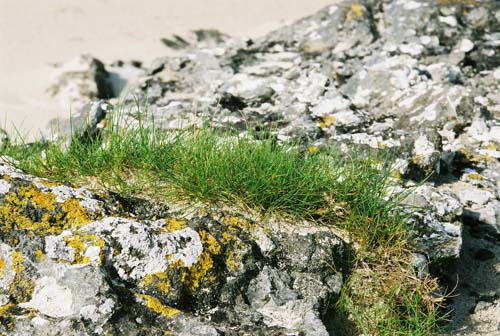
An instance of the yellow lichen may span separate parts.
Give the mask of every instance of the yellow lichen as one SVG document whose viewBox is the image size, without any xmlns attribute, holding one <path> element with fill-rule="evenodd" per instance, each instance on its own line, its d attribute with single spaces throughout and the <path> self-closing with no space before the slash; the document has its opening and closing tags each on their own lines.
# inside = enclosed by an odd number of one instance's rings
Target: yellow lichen
<svg viewBox="0 0 500 336">
<path fill-rule="evenodd" d="M 200 286 L 202 281 L 209 283 L 215 281 L 215 277 L 212 275 L 208 275 L 214 264 L 212 257 L 213 255 L 217 255 L 221 253 L 221 246 L 217 240 L 207 231 L 201 230 L 199 233 L 204 249 L 203 253 L 198 258 L 197 263 L 188 268 L 181 276 L 181 281 L 191 292 L 195 292 Z"/>
<path fill-rule="evenodd" d="M 163 315 L 165 317 L 170 318 L 180 313 L 181 313 L 181 311 L 175 308 L 163 305 L 158 299 L 152 296 L 143 294 L 136 294 L 136 298 L 137 297 L 146 301 L 146 306 L 159 314 Z"/>
<path fill-rule="evenodd" d="M 477 180 L 481 180 L 484 178 L 479 174 L 474 172 L 472 173 L 468 173 L 466 176 L 471 179 Z"/>
<path fill-rule="evenodd" d="M 92 246 L 100 247 L 101 253 L 105 244 L 105 241 L 96 236 L 97 235 L 80 233 L 72 236 L 65 236 L 64 239 L 67 245 L 73 249 L 75 253 L 75 264 L 83 264 L 91 262 L 90 257 L 84 255 L 88 248 Z M 99 261 L 98 259 L 98 264 L 102 259 L 102 255 Z"/>
<path fill-rule="evenodd" d="M 27 201 L 30 201 L 33 207 L 39 209 L 44 209 L 50 211 L 54 211 L 56 203 L 56 196 L 52 193 L 43 192 L 35 187 L 24 187 L 20 189 L 18 194 L 24 200 L 23 203 L 27 203 Z"/>
<path fill-rule="evenodd" d="M 332 116 L 326 115 L 325 115 L 320 118 L 320 122 L 318 124 L 321 129 L 323 129 L 327 128 L 332 125 L 336 122 L 336 118 Z"/>
<path fill-rule="evenodd" d="M 462 5 L 473 5 L 477 4 L 477 0 L 437 0 L 437 5 L 439 6 L 443 6 Z"/>
<path fill-rule="evenodd" d="M 4 278 L 3 277 L 3 271 L 5 267 L 5 263 L 3 259 L 0 256 L 0 279 Z"/>
<path fill-rule="evenodd" d="M 181 282 L 193 293 L 199 288 L 201 281 L 206 280 L 204 281 L 212 282 L 216 279 L 212 276 L 207 276 L 207 274 L 213 267 L 213 260 L 210 254 L 205 250 L 198 258 L 197 263 L 188 268 L 188 271 L 183 273 L 181 277 Z"/>
<path fill-rule="evenodd" d="M 86 210 L 80 203 L 77 199 L 68 199 L 62 204 L 62 208 L 66 213 L 65 219 L 66 223 L 66 227 L 75 226 L 80 227 L 85 225 L 91 222 L 89 218 Z"/>
<path fill-rule="evenodd" d="M 44 261 L 46 257 L 42 250 L 37 249 L 34 253 L 35 255 L 36 260 L 40 262 Z"/>
<path fill-rule="evenodd" d="M 24 271 L 25 267 L 24 266 L 24 260 L 23 255 L 22 253 L 18 251 L 13 251 L 10 256 L 12 268 L 16 275 Z"/>
<path fill-rule="evenodd" d="M 201 230 L 199 233 L 201 241 L 207 251 L 211 254 L 219 254 L 221 250 L 221 247 L 217 240 L 209 233 L 207 231 Z"/>
<path fill-rule="evenodd" d="M 173 218 L 171 219 L 169 219 L 166 221 L 167 225 L 165 229 L 165 231 L 170 232 L 168 233 L 174 232 L 181 229 L 185 228 L 186 224 L 185 225 L 185 220 L 180 220 Z"/>
<path fill-rule="evenodd" d="M 227 251 L 225 263 L 227 268 L 231 271 L 235 271 L 236 270 L 240 267 L 241 263 L 241 258 L 234 253 L 233 251 L 229 251 L 228 253 Z"/>
<path fill-rule="evenodd" d="M 228 244 L 231 240 L 232 242 L 233 237 L 227 232 L 223 232 L 221 236 L 222 237 L 221 242 L 224 244 Z"/>
<path fill-rule="evenodd" d="M 9 309 L 15 306 L 11 303 L 7 303 L 7 304 L 0 306 L 0 316 L 5 316 Z"/>
<path fill-rule="evenodd" d="M 171 288 L 171 285 L 169 280 L 167 276 L 167 272 L 159 272 L 155 273 L 146 275 L 142 282 L 141 281 L 141 286 L 146 287 L 154 287 L 158 289 L 161 293 L 167 294 Z"/>
<path fill-rule="evenodd" d="M 353 3 L 350 7 L 350 9 L 348 13 L 347 14 L 347 20 L 351 20 L 362 17 L 364 13 L 363 7 L 358 3 Z"/>
<path fill-rule="evenodd" d="M 497 145 L 493 143 L 489 143 L 487 146 L 488 151 L 489 150 L 496 151 L 500 150 L 500 146 Z"/>
<path fill-rule="evenodd" d="M 33 282 L 26 278 L 25 278 L 23 274 L 25 269 L 24 262 L 24 258 L 22 252 L 18 251 L 13 251 L 10 255 L 11 268 L 15 273 L 14 279 L 9 286 L 9 292 L 13 298 L 15 298 L 16 302 L 25 302 L 30 300 L 35 286 Z"/>
<path fill-rule="evenodd" d="M 7 232 L 13 229 L 29 231 L 38 235 L 56 235 L 69 228 L 74 226 L 79 227 L 87 224 L 91 221 L 88 216 L 87 212 L 77 199 L 68 199 L 62 204 L 58 203 L 56 197 L 53 193 L 42 191 L 33 186 L 25 186 L 16 191 L 9 192 L 0 206 L 0 231 Z M 29 209 L 34 209 L 37 215 L 35 219 Z"/>
</svg>

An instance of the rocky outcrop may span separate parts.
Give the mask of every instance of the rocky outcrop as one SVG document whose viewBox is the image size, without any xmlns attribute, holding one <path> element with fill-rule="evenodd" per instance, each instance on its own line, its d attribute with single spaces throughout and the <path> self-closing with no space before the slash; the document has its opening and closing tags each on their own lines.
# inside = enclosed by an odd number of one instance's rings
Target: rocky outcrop
<svg viewBox="0 0 500 336">
<path fill-rule="evenodd" d="M 389 152 L 398 159 L 395 179 L 399 181 L 399 189 L 414 188 L 417 181 L 423 183 L 405 203 L 419 206 L 418 215 L 413 220 L 415 231 L 414 243 L 422 261 L 430 263 L 430 271 L 448 281 L 449 288 L 456 288 L 457 298 L 452 300 L 453 335 L 498 334 L 498 309 L 500 290 L 498 284 L 500 217 L 500 94 L 500 4 L 496 1 L 389 1 L 367 0 L 344 2 L 330 6 L 313 15 L 256 40 L 232 39 L 222 35 L 199 48 L 195 38 L 174 37 L 163 42 L 168 46 L 186 50 L 182 57 L 160 57 L 137 78 L 138 85 L 122 97 L 125 111 L 132 122 L 140 117 L 136 109 L 137 101 L 149 103 L 148 115 L 158 126 L 170 129 L 210 123 L 215 126 L 242 130 L 270 127 L 277 140 L 300 139 L 319 147 L 332 145 L 369 147 Z M 253 291 L 267 287 L 264 283 L 284 284 L 293 282 L 288 275 L 277 275 L 272 268 L 262 266 L 254 279 L 248 283 L 245 302 L 256 302 L 263 321 L 269 321 L 263 311 L 270 311 Z M 169 300 L 161 296 L 162 304 L 170 304 Z M 288 296 L 280 288 L 278 296 Z M 282 325 L 271 323 L 279 331 Z M 210 234 L 217 240 L 217 234 L 209 230 Z"/>
<path fill-rule="evenodd" d="M 338 296 L 342 282 L 343 262 L 347 257 L 347 245 L 326 227 L 289 224 L 282 222 L 255 223 L 236 213 L 214 209 L 200 209 L 196 214 L 188 216 L 164 209 L 163 218 L 155 220 L 139 219 L 121 204 L 92 194 L 86 190 L 57 185 L 25 174 L 7 165 L 1 165 L 0 173 L 0 333 L 11 335 L 72 335 L 83 334 L 144 335 L 162 335 L 167 331 L 177 335 L 220 335 L 225 334 L 254 335 L 258 334 L 277 335 L 290 334 L 329 335 L 322 319 L 330 311 Z"/>
</svg>

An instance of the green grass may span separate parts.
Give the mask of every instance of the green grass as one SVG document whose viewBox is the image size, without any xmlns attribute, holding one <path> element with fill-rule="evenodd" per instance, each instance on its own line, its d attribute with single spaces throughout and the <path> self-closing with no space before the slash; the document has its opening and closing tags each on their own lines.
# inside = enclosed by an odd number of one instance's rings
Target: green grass
<svg viewBox="0 0 500 336">
<path fill-rule="evenodd" d="M 278 143 L 266 132 L 250 133 L 243 137 L 234 132 L 216 130 L 208 127 L 178 131 L 163 131 L 144 121 L 127 123 L 121 112 L 116 111 L 99 137 L 90 140 L 74 135 L 69 146 L 63 142 L 48 142 L 29 145 L 11 145 L 2 149 L 2 154 L 17 159 L 19 167 L 29 173 L 62 182 L 86 186 L 99 191 L 110 191 L 158 200 L 225 204 L 243 211 L 250 209 L 260 214 L 310 220 L 345 230 L 355 244 L 356 257 L 350 261 L 353 270 L 346 282 L 337 309 L 349 316 L 356 326 L 357 332 L 380 335 L 432 335 L 437 329 L 439 304 L 431 299 L 436 286 L 434 279 L 420 279 L 416 277 L 410 263 L 411 247 L 408 241 L 407 213 L 399 211 L 399 203 L 405 194 L 385 196 L 391 173 L 386 157 L 376 154 L 358 155 L 353 151 L 348 156 L 332 148 L 310 148 L 300 143 Z"/>
</svg>

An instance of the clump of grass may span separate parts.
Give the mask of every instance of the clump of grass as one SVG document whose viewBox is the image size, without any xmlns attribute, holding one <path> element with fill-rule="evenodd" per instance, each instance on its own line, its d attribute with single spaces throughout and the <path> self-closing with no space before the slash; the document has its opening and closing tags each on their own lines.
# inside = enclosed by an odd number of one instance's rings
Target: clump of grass
<svg viewBox="0 0 500 336">
<path fill-rule="evenodd" d="M 6 146 L 1 153 L 18 160 L 20 168 L 30 173 L 60 181 L 162 200 L 190 200 L 256 209 L 259 213 L 280 215 L 316 221 L 341 228 L 348 232 L 356 246 L 356 256 L 351 262 L 352 271 L 345 283 L 337 309 L 353 320 L 357 333 L 376 335 L 431 335 L 435 332 L 439 316 L 439 304 L 432 296 L 437 286 L 434 279 L 417 277 L 411 265 L 411 247 L 408 241 L 407 215 L 397 210 L 403 194 L 386 197 L 390 171 L 382 156 L 374 155 L 345 155 L 333 149 L 308 151 L 301 143 L 278 143 L 266 133 L 258 132 L 244 136 L 207 127 L 180 131 L 164 131 L 143 120 L 131 122 L 116 111 L 99 137 L 90 138 L 74 135 L 70 143 L 52 142 Z"/>
</svg>

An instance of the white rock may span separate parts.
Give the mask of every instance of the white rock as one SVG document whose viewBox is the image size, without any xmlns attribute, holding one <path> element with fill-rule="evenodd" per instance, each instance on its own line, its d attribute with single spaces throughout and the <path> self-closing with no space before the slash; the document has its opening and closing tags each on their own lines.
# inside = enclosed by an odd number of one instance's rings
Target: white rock
<svg viewBox="0 0 500 336">
<path fill-rule="evenodd" d="M 451 186 L 451 191 L 456 194 L 459 199 L 461 203 L 465 205 L 470 203 L 479 205 L 483 205 L 487 203 L 491 199 L 495 196 L 490 192 L 486 190 L 478 188 L 470 184 L 459 181 L 455 183 Z"/>
<path fill-rule="evenodd" d="M 71 290 L 65 287 L 59 286 L 56 282 L 56 278 L 50 277 L 43 277 L 37 281 L 37 284 L 32 299 L 28 302 L 19 304 L 20 307 L 37 309 L 41 313 L 50 317 L 61 318 L 70 316 L 74 313 L 72 308 L 73 300 Z"/>
<path fill-rule="evenodd" d="M 466 53 L 470 51 L 474 48 L 474 44 L 471 40 L 467 39 L 463 39 L 458 43 L 457 48 L 458 50 Z"/>
<path fill-rule="evenodd" d="M 0 181 L 0 194 L 4 194 L 8 193 L 12 185 L 8 182 L 2 179 Z"/>
<path fill-rule="evenodd" d="M 35 316 L 31 321 L 31 323 L 35 328 L 42 329 L 49 325 L 50 322 L 47 320 L 38 316 Z"/>
<path fill-rule="evenodd" d="M 439 22 L 444 23 L 452 27 L 456 27 L 458 23 L 456 17 L 454 16 L 439 16 L 438 18 Z"/>
</svg>

